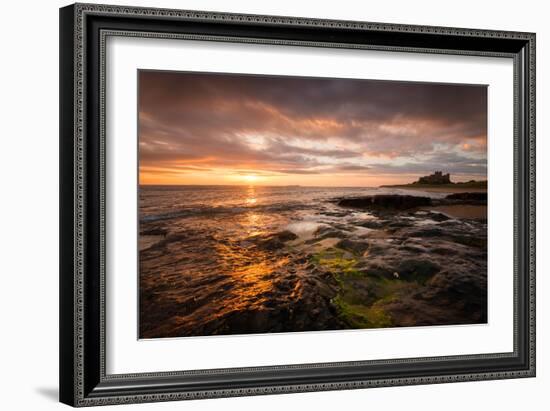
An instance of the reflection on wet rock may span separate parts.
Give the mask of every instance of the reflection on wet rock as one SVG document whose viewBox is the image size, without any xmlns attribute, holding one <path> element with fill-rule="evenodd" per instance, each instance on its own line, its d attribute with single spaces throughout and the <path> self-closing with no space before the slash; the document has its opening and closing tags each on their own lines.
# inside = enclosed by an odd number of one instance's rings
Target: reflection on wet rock
<svg viewBox="0 0 550 411">
<path fill-rule="evenodd" d="M 487 222 L 482 213 L 460 217 L 435 208 L 446 198 L 438 194 L 428 200 L 388 195 L 365 208 L 358 190 L 342 189 L 245 187 L 205 189 L 201 193 L 144 191 L 140 220 L 140 338 L 306 331 L 429 325 L 482 323 L 487 321 Z M 484 201 L 466 197 L 452 199 L 452 207 L 461 207 L 459 201 Z M 345 202 L 346 198 L 353 199 L 355 205 Z M 174 211 L 173 203 L 182 204 Z"/>
</svg>

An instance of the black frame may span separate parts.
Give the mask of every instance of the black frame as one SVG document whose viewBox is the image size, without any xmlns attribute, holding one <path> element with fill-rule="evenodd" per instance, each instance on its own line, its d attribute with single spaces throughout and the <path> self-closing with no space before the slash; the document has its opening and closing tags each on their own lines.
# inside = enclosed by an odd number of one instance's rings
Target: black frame
<svg viewBox="0 0 550 411">
<path fill-rule="evenodd" d="M 296 18 L 82 4 L 76 4 L 60 9 L 60 334 L 60 401 L 75 406 L 81 406 L 310 391 L 526 377 L 535 377 L 535 34 L 527 33 Z M 512 58 L 514 62 L 514 202 L 514 352 L 505 353 L 395 360 L 383 360 L 193 371 L 181 371 L 108 376 L 105 372 L 105 303 L 104 298 L 105 168 L 104 135 L 105 39 L 112 35 L 244 42 L 450 54 L 461 54 Z"/>
</svg>

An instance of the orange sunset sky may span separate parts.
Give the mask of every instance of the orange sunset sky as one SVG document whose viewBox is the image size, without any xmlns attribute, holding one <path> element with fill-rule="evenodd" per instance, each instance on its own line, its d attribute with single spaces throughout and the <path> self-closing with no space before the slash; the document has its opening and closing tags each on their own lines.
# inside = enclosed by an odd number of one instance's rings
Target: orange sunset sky
<svg viewBox="0 0 550 411">
<path fill-rule="evenodd" d="M 481 85 L 460 85 L 362 80 L 240 75 L 228 74 L 139 71 L 139 140 L 140 184 L 184 184 L 188 185 L 237 184 L 333 186 L 373 186 L 413 182 L 419 176 L 438 170 L 451 173 L 452 181 L 487 179 L 487 88 Z"/>
</svg>

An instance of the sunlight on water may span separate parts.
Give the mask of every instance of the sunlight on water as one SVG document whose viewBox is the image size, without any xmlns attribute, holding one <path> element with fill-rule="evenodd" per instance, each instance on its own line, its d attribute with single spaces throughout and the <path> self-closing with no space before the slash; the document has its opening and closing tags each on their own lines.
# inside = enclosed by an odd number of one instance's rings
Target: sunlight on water
<svg viewBox="0 0 550 411">
<path fill-rule="evenodd" d="M 230 312 L 248 309 L 261 309 L 264 303 L 270 299 L 276 278 L 276 270 L 288 262 L 288 258 L 284 258 L 274 259 L 264 252 L 255 248 L 238 248 L 224 245 L 220 245 L 216 248 L 219 257 L 223 262 L 224 271 L 230 273 L 231 281 L 236 285 L 232 290 L 231 294 L 225 299 L 223 308 L 218 314 L 224 315 Z"/>
<path fill-rule="evenodd" d="M 247 190 L 245 202 L 246 205 L 253 205 L 257 203 L 256 193 L 255 186 L 251 185 L 250 185 Z"/>
</svg>

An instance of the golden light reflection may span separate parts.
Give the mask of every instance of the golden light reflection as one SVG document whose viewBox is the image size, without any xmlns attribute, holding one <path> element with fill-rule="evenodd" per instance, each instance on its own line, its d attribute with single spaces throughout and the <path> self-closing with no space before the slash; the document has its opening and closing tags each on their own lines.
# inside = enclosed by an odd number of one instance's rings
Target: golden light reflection
<svg viewBox="0 0 550 411">
<path fill-rule="evenodd" d="M 232 290 L 232 294 L 224 301 L 224 308 L 220 314 L 236 310 L 262 308 L 264 303 L 269 300 L 269 296 L 273 291 L 275 282 L 279 280 L 278 272 L 289 262 L 288 257 L 277 256 L 250 243 L 244 244 L 235 237 L 234 241 L 216 244 L 216 249 L 218 257 L 222 264 L 224 271 L 231 274 L 231 282 L 236 285 Z M 261 237 L 267 234 L 275 216 L 263 213 L 254 208 L 250 208 L 248 212 L 241 214 L 236 222 L 243 239 L 248 239 Z M 251 184 L 245 188 L 243 193 L 246 204 L 251 205 L 257 203 L 258 188 Z"/>
<path fill-rule="evenodd" d="M 250 185 L 247 189 L 245 203 L 248 205 L 252 205 L 257 203 L 256 192 L 254 185 Z"/>
<path fill-rule="evenodd" d="M 218 255 L 223 263 L 226 271 L 231 274 L 231 282 L 235 284 L 230 295 L 225 299 L 223 309 L 215 315 L 222 316 L 229 312 L 236 311 L 256 309 L 261 309 L 265 302 L 269 300 L 270 295 L 273 291 L 277 277 L 276 273 L 289 262 L 287 257 L 275 259 L 266 252 L 253 247 L 242 248 L 224 244 L 220 244 L 216 247 Z"/>
<path fill-rule="evenodd" d="M 246 229 L 247 233 L 251 236 L 255 236 L 260 235 L 265 231 L 262 230 L 261 223 L 261 217 L 257 214 L 253 213 L 249 213 L 247 214 L 246 225 Z"/>
</svg>

